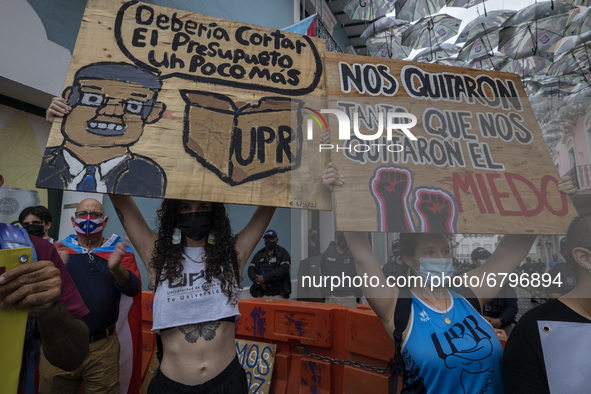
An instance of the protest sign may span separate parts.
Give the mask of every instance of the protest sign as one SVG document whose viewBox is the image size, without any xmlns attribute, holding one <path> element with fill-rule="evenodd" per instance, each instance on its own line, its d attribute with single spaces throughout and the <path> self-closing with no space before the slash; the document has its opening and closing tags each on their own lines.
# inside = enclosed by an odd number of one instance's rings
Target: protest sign
<svg viewBox="0 0 591 394">
<path fill-rule="evenodd" d="M 341 111 L 350 124 L 325 111 L 331 135 L 331 144 L 322 149 L 331 152 L 332 160 L 345 176 L 345 185 L 335 190 L 335 207 L 338 230 L 402 232 L 503 233 L 564 234 L 576 212 L 568 197 L 557 190 L 559 178 L 518 75 L 421 63 L 326 53 L 326 72 L 329 109 Z M 412 121 L 412 114 L 416 119 L 416 126 Z"/>
<path fill-rule="evenodd" d="M 86 8 L 62 95 L 73 109 L 65 118 L 56 120 L 51 131 L 37 183 L 38 187 L 160 197 L 286 207 L 299 206 L 304 202 L 319 209 L 331 209 L 330 194 L 321 185 L 321 174 L 328 161 L 328 154 L 319 155 L 317 151 L 320 136 L 314 141 L 303 140 L 301 125 L 304 96 L 325 97 L 323 56 L 325 43 L 319 39 L 134 1 L 90 0 Z"/>
<path fill-rule="evenodd" d="M 2 349 L 2 355 L 0 358 L 0 369 L 3 375 L 0 381 L 0 392 L 8 394 L 17 393 L 21 366 L 27 321 L 28 309 L 17 309 L 11 306 L 6 308 L 0 309 L 0 349 Z M 26 248 L 4 249 L 0 251 L 0 275 L 20 265 L 19 260 L 24 261 L 32 261 L 32 249 L 28 247 Z M 4 299 L 4 295 L 0 295 L 0 300 Z"/>
<path fill-rule="evenodd" d="M 241 365 L 245 370 L 249 387 L 249 394 L 266 394 L 270 392 L 271 379 L 275 362 L 276 348 L 276 344 L 265 343 L 238 339 L 236 341 L 236 347 L 239 361 Z"/>
</svg>

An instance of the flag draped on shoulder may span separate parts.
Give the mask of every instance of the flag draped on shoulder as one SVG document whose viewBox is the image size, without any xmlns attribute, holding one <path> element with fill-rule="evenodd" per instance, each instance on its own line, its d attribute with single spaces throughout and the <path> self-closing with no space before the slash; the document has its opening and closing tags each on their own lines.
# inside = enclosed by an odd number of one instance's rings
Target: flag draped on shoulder
<svg viewBox="0 0 591 394">
<path fill-rule="evenodd" d="M 141 329 L 142 321 L 141 298 L 142 292 L 140 291 L 134 298 L 121 294 L 120 309 L 116 329 L 120 345 L 120 381 L 121 393 L 136 394 L 140 392 L 142 382 L 141 381 L 142 334 Z M 113 235 L 100 247 L 89 252 L 108 261 L 110 254 L 115 251 L 115 246 L 123 240 L 117 235 Z M 133 251 L 128 244 L 121 262 L 124 268 L 135 274 L 140 281 L 140 290 L 141 288 L 141 277 Z M 68 254 L 81 254 L 88 252 L 77 243 L 77 236 L 73 234 L 65 238 L 62 242 Z"/>
</svg>

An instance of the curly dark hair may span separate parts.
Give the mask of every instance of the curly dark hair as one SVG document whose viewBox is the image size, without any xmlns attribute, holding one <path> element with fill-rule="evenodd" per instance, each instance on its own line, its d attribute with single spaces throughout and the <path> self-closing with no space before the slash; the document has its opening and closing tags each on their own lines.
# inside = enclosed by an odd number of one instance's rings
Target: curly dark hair
<svg viewBox="0 0 591 394">
<path fill-rule="evenodd" d="M 218 203 L 212 203 L 213 219 L 213 226 L 209 233 L 214 237 L 214 244 L 207 242 L 205 246 L 205 277 L 206 283 L 203 289 L 207 290 L 214 278 L 220 280 L 222 291 L 233 305 L 237 304 L 239 292 L 235 288 L 240 282 L 241 273 L 239 269 L 238 256 L 235 245 L 235 238 L 232 234 L 231 226 L 224 204 Z M 154 290 L 165 280 L 174 283 L 182 279 L 183 266 L 182 262 L 184 249 L 186 245 L 186 237 L 182 235 L 180 244 L 174 245 L 171 238 L 178 221 L 179 209 L 181 204 L 180 200 L 165 199 L 157 213 L 158 229 L 158 238 L 155 244 L 149 265 L 155 271 L 155 279 Z"/>
</svg>

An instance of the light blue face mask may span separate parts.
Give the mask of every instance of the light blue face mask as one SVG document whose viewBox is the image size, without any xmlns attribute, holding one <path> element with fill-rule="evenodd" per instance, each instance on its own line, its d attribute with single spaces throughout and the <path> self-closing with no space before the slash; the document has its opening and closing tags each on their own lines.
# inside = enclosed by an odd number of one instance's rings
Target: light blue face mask
<svg viewBox="0 0 591 394">
<path fill-rule="evenodd" d="M 426 282 L 428 278 L 428 284 L 432 284 L 432 277 L 436 276 L 440 278 L 440 282 L 439 283 L 443 282 L 442 278 L 451 278 L 453 274 L 454 270 L 453 263 L 453 259 L 449 258 L 419 258 L 420 264 L 420 268 L 417 272 Z"/>
</svg>

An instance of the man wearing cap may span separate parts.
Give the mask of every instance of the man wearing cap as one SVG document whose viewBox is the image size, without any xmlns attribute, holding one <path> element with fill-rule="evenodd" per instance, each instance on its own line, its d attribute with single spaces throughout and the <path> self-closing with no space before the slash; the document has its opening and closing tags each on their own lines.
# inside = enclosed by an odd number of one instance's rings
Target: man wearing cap
<svg viewBox="0 0 591 394">
<path fill-rule="evenodd" d="M 549 271 L 552 281 L 546 290 L 549 299 L 555 299 L 573 290 L 577 285 L 577 278 L 578 274 L 574 266 L 571 264 L 562 260 L 562 263 L 558 263 Z M 566 258 L 567 253 L 565 252 L 566 238 L 565 236 L 560 242 L 560 252 L 562 256 Z"/>
<path fill-rule="evenodd" d="M 353 283 L 356 275 L 355 260 L 352 253 L 349 248 L 343 232 L 338 230 L 335 234 L 335 243 L 330 245 L 327 250 L 323 253 L 320 265 L 322 277 L 330 277 L 326 283 L 331 283 L 324 288 L 325 303 L 333 303 L 356 308 L 363 294 L 359 287 L 355 287 Z M 333 279 L 330 279 L 338 276 L 340 283 Z M 340 284 L 340 286 L 333 286 L 333 284 Z"/>
<path fill-rule="evenodd" d="M 273 298 L 288 299 L 291 292 L 291 284 L 290 273 L 291 259 L 287 250 L 278 245 L 278 238 L 277 233 L 273 230 L 269 229 L 264 234 L 263 239 L 266 246 L 259 250 L 251 261 L 248 270 L 248 274 L 253 283 L 250 288 L 250 292 L 253 297 L 266 298 Z"/>
<path fill-rule="evenodd" d="M 381 268 L 386 278 L 392 277 L 395 278 L 402 274 L 403 261 L 400 258 L 400 251 L 399 239 L 392 240 L 391 248 L 392 256 L 386 264 Z"/>
<path fill-rule="evenodd" d="M 494 328 L 503 329 L 509 335 L 512 329 L 515 317 L 518 311 L 517 295 L 514 289 L 508 282 L 500 291 L 497 297 L 483 307 L 483 316 Z M 473 265 L 478 266 L 482 265 L 492 254 L 486 249 L 482 247 L 477 247 L 471 254 L 472 261 Z"/>
</svg>

